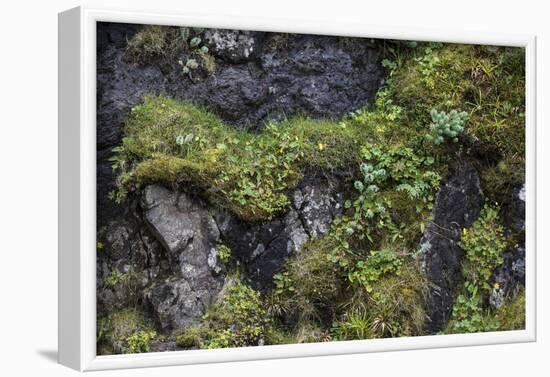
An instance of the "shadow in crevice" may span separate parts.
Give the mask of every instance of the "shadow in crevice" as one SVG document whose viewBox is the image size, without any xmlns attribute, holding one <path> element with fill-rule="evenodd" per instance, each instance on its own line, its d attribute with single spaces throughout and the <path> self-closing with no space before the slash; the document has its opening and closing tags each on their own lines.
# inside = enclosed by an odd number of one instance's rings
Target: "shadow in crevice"
<svg viewBox="0 0 550 377">
<path fill-rule="evenodd" d="M 49 350 L 37 350 L 36 353 L 51 362 L 57 363 L 58 361 L 58 354 L 57 350 L 47 349 Z"/>
</svg>

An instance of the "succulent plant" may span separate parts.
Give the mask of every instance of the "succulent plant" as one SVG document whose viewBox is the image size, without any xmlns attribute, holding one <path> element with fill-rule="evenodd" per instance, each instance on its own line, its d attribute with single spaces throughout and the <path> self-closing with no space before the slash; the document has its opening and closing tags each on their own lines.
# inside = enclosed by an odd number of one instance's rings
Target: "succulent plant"
<svg viewBox="0 0 550 377">
<path fill-rule="evenodd" d="M 454 142 L 458 142 L 458 137 L 463 133 L 465 124 L 468 118 L 468 114 L 464 111 L 460 112 L 456 110 L 452 110 L 448 113 L 438 111 L 434 109 L 430 113 L 433 122 L 429 125 L 430 133 L 425 136 L 426 139 L 436 145 L 440 145 L 446 140 L 451 140 Z"/>
</svg>

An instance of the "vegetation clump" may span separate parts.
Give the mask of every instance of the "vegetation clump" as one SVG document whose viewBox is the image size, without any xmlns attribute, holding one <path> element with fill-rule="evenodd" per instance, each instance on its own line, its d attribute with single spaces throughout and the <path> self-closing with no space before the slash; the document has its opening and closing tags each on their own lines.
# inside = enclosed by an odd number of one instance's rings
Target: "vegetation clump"
<svg viewBox="0 0 550 377">
<path fill-rule="evenodd" d="M 504 230 L 503 226 L 499 224 L 498 214 L 499 210 L 495 207 L 485 206 L 481 212 L 480 216 L 472 225 L 469 229 L 463 229 L 463 231 L 459 245 L 466 252 L 466 262 L 464 269 L 466 279 L 477 284 L 480 288 L 486 292 L 491 289 L 490 279 L 494 269 L 503 263 L 503 254 L 507 246 L 507 242 L 504 236 Z"/>
<path fill-rule="evenodd" d="M 130 335 L 126 340 L 128 344 L 128 348 L 126 353 L 141 353 L 150 351 L 150 341 L 156 337 L 156 331 L 139 331 Z"/>
<path fill-rule="evenodd" d="M 247 221 L 256 221 L 269 219 L 286 208 L 289 202 L 285 192 L 297 184 L 307 168 L 329 171 L 344 168 L 352 168 L 359 160 L 358 135 L 368 135 L 368 128 L 358 124 L 352 127 L 329 121 L 318 121 L 296 118 L 277 124 L 270 122 L 259 135 L 235 129 L 224 124 L 214 115 L 196 107 L 166 97 L 146 96 L 142 104 L 133 108 L 126 123 L 122 145 L 114 149 L 113 168 L 118 172 L 117 189 L 112 195 L 113 200 L 122 201 L 128 195 L 148 183 L 159 182 L 172 186 L 186 183 L 196 188 L 214 204 L 229 209 Z"/>
<path fill-rule="evenodd" d="M 371 251 L 369 257 L 365 260 L 358 261 L 348 275 L 350 282 L 360 284 L 365 287 L 366 291 L 370 293 L 375 289 L 374 284 L 384 275 L 388 273 L 394 273 L 399 274 L 402 262 L 392 250 L 385 249 L 387 250 Z"/>
<path fill-rule="evenodd" d="M 130 353 L 149 352 L 150 348 L 150 342 L 156 335 L 154 328 L 154 324 L 142 313 L 136 309 L 132 308 L 128 308 L 109 313 L 109 315 L 98 319 L 97 326 L 97 339 L 98 349 L 100 354 L 109 354 Z"/>
<path fill-rule="evenodd" d="M 176 337 L 177 344 L 182 347 L 219 348 L 250 346 L 262 344 L 268 324 L 267 314 L 262 304 L 259 293 L 243 283 L 238 282 L 227 290 L 209 310 L 203 317 L 203 323 L 197 326 L 186 329 Z"/>
<path fill-rule="evenodd" d="M 499 208 L 486 205 L 481 212 L 480 216 L 469 229 L 464 229 L 459 245 L 465 252 L 466 256 L 463 266 L 464 276 L 466 281 L 463 289 L 454 302 L 451 319 L 445 331 L 452 333 L 460 333 L 493 331 L 506 329 L 509 327 L 503 327 L 499 312 L 486 308 L 486 303 L 492 289 L 499 289 L 498 284 L 491 284 L 491 277 L 496 267 L 503 263 L 503 254 L 509 244 L 504 236 L 504 230 L 498 219 Z M 510 303 L 506 303 L 507 308 Z M 502 309 L 501 313 L 507 309 Z"/>
<path fill-rule="evenodd" d="M 154 25 L 147 25 L 138 31 L 128 42 L 124 57 L 126 61 L 143 66 L 155 64 L 164 70 L 172 70 L 177 63 L 180 67 L 181 74 L 193 78 L 192 73 L 202 73 L 209 75 L 214 73 L 217 67 L 215 58 L 209 53 L 209 49 L 203 42 L 201 36 L 203 29 L 199 28 L 179 27 L 169 27 Z"/>
</svg>

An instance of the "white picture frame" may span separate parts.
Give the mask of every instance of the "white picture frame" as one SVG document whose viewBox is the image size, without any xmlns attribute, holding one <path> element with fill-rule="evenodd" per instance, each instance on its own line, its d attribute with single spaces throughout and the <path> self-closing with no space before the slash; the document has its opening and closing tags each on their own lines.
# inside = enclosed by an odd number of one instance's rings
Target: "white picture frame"
<svg viewBox="0 0 550 377">
<path fill-rule="evenodd" d="M 78 7 L 59 14 L 59 290 L 59 363 L 80 371 L 159 366 L 328 355 L 481 345 L 536 341 L 535 267 L 536 259 L 536 191 L 535 162 L 536 112 L 535 84 L 536 38 L 528 35 L 482 34 L 463 31 L 451 31 L 384 27 L 365 24 L 319 23 L 307 20 L 299 22 L 282 19 L 260 18 L 252 19 L 211 14 L 189 14 L 181 15 Z M 194 26 L 249 30 L 396 39 L 516 46 L 525 47 L 526 55 L 526 285 L 526 326 L 524 330 L 456 335 L 445 335 L 303 344 L 279 345 L 257 347 L 103 356 L 96 356 L 96 87 L 96 22 L 111 22 L 184 26 Z"/>
</svg>

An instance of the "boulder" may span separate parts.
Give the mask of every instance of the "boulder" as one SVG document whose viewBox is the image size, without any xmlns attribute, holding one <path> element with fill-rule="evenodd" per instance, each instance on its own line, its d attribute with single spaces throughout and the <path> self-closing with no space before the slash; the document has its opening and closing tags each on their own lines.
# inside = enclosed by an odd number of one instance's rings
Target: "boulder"
<svg viewBox="0 0 550 377">
<path fill-rule="evenodd" d="M 188 325 L 204 314 L 205 309 L 209 306 L 221 288 L 224 280 L 223 267 L 217 257 L 217 244 L 220 234 L 212 216 L 199 200 L 195 200 L 186 194 L 169 190 L 159 185 L 151 185 L 144 189 L 142 197 L 142 206 L 144 219 L 149 226 L 153 234 L 166 250 L 171 272 L 164 280 L 157 279 L 148 290 L 146 296 L 161 327 L 165 330 L 177 329 Z"/>
<path fill-rule="evenodd" d="M 460 162 L 452 166 L 447 180 L 441 187 L 436 196 L 432 213 L 433 220 L 428 224 L 420 242 L 420 259 L 422 267 L 430 282 L 430 287 L 426 298 L 427 328 L 428 333 L 437 333 L 447 322 L 450 316 L 456 290 L 462 286 L 463 278 L 461 264 L 464 253 L 458 245 L 462 229 L 470 227 L 479 215 L 484 201 L 484 197 L 481 189 L 479 176 L 475 168 L 467 162 Z"/>
</svg>

